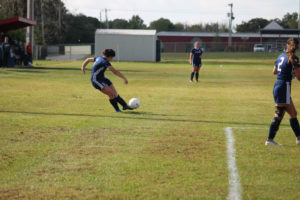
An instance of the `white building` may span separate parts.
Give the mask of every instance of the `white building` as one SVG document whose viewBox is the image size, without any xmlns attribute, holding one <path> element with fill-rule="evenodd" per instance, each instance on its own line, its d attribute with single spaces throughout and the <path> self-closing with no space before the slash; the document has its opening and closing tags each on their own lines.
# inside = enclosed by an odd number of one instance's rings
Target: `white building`
<svg viewBox="0 0 300 200">
<path fill-rule="evenodd" d="M 95 56 L 100 56 L 103 49 L 111 48 L 115 50 L 117 54 L 115 60 L 126 61 L 138 61 L 155 62 L 160 60 L 160 54 L 157 55 L 157 41 L 156 30 L 144 30 L 122 29 L 97 29 L 95 35 Z"/>
</svg>

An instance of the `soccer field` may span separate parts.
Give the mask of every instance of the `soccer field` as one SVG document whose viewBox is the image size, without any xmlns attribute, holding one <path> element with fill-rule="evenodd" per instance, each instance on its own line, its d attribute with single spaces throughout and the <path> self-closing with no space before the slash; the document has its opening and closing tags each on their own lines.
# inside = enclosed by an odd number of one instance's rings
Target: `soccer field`
<svg viewBox="0 0 300 200">
<path fill-rule="evenodd" d="M 81 61 L 67 61 L 61 62 L 39 61 L 39 66 L 31 69 L 19 68 L 0 68 L 0 199 L 165 199 L 225 199 L 231 195 L 245 199 L 300 199 L 300 147 L 295 145 L 295 137 L 289 126 L 288 117 L 284 119 L 276 140 L 285 145 L 277 147 L 268 147 L 264 145 L 274 113 L 272 90 L 276 77 L 271 74 L 275 58 L 245 54 L 241 57 L 212 54 L 204 58 L 199 83 L 189 83 L 191 67 L 186 61 L 184 55 L 165 58 L 162 63 L 146 63 L 112 62 L 128 79 L 128 85 L 108 71 L 106 75 L 114 84 L 120 95 L 128 101 L 132 97 L 140 98 L 141 106 L 138 110 L 121 113 L 114 112 L 106 97 L 93 88 L 90 82 L 90 64 L 86 76 L 80 73 Z M 300 111 L 300 82 L 294 81 L 292 95 L 296 108 Z M 235 142 L 231 154 L 226 135 L 229 131 Z M 237 171 L 228 170 L 228 165 L 236 164 Z"/>
</svg>

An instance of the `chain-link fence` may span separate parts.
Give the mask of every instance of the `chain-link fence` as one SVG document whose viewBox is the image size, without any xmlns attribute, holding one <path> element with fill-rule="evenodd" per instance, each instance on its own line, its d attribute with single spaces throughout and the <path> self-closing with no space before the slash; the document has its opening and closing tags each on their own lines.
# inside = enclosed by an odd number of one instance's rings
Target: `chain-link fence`
<svg viewBox="0 0 300 200">
<path fill-rule="evenodd" d="M 203 42 L 201 43 L 201 47 L 204 51 L 209 52 L 251 52 L 255 51 L 266 52 L 277 52 L 282 51 L 285 47 L 286 42 L 284 41 L 275 41 L 273 42 L 262 43 L 263 48 L 257 49 L 253 48 L 260 43 L 248 42 L 234 42 L 233 41 L 232 46 L 228 46 L 228 42 Z M 165 53 L 181 53 L 188 52 L 192 49 L 193 45 L 193 43 L 189 42 L 162 42 L 161 45 L 161 51 Z"/>
</svg>

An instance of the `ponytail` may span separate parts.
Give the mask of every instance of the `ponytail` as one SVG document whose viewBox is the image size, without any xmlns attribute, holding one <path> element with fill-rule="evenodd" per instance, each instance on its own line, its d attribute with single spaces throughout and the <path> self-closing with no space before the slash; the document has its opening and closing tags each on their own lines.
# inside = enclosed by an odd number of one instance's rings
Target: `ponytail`
<svg viewBox="0 0 300 200">
<path fill-rule="evenodd" d="M 299 42 L 298 40 L 294 38 L 290 38 L 289 40 L 288 38 L 287 45 L 287 49 L 286 51 L 288 59 L 288 62 L 294 66 L 297 64 L 295 60 L 295 55 L 296 51 L 299 47 Z"/>
</svg>

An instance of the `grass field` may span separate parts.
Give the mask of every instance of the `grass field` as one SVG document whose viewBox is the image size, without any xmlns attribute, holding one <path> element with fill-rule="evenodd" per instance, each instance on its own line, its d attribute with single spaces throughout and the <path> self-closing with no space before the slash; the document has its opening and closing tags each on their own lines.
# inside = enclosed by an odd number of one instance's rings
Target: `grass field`
<svg viewBox="0 0 300 200">
<path fill-rule="evenodd" d="M 276 140 L 285 146 L 265 148 L 264 144 L 274 111 L 272 90 L 275 79 L 271 72 L 273 67 L 273 58 L 250 54 L 243 54 L 242 59 L 237 59 L 235 54 L 211 54 L 206 57 L 200 76 L 200 83 L 188 83 L 191 66 L 185 63 L 185 55 L 175 56 L 176 61 L 172 61 L 172 56 L 165 57 L 161 63 L 143 63 L 113 62 L 114 66 L 125 74 L 129 81 L 127 86 L 120 79 L 107 72 L 107 77 L 111 79 L 121 96 L 127 100 L 135 96 L 141 100 L 141 107 L 133 112 L 115 113 L 106 98 L 91 86 L 89 74 L 83 76 L 79 70 L 80 61 L 51 62 L 39 61 L 39 66 L 31 69 L 13 68 L 0 68 L 0 199 L 163 199 L 226 199 L 228 194 L 228 178 L 225 127 L 236 127 L 234 131 L 237 166 L 241 182 L 243 199 L 300 199 L 300 149 L 295 144 L 295 138 L 285 118 Z M 295 105 L 300 111 L 300 84 L 295 81 L 292 90 Z"/>
</svg>

